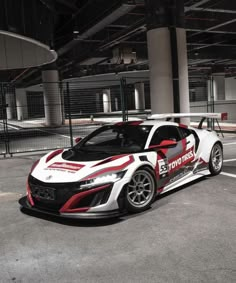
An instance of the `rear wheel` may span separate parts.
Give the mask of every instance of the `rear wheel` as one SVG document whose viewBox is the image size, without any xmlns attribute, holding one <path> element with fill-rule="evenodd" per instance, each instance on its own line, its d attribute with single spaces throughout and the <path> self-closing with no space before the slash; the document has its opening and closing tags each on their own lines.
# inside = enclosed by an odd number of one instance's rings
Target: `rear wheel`
<svg viewBox="0 0 236 283">
<path fill-rule="evenodd" d="M 146 169 L 138 169 L 134 174 L 130 182 L 127 186 L 126 195 L 125 194 L 126 207 L 128 211 L 133 212 L 140 212 L 145 210 L 150 206 L 154 199 L 156 194 L 156 187 L 153 174 L 152 174 L 150 170 Z"/>
<path fill-rule="evenodd" d="M 221 172 L 223 164 L 223 151 L 221 145 L 218 143 L 216 143 L 213 147 L 211 151 L 211 154 L 209 164 L 209 169 L 211 173 L 212 176 L 217 175 Z"/>
</svg>

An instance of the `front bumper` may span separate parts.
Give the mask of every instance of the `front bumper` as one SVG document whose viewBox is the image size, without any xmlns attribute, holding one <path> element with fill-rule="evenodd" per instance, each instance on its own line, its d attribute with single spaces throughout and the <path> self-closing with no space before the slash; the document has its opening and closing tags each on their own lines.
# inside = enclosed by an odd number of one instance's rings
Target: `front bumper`
<svg viewBox="0 0 236 283">
<path fill-rule="evenodd" d="M 115 218 L 120 216 L 124 214 L 125 213 L 122 213 L 118 210 L 107 211 L 97 212 L 90 212 L 70 213 L 63 213 L 39 209 L 36 207 L 31 206 L 28 201 L 26 195 L 19 200 L 19 203 L 23 209 L 24 208 L 27 212 L 27 210 L 30 211 L 37 213 L 42 213 L 48 215 L 54 216 L 62 218 L 77 219 L 102 219 Z"/>
</svg>

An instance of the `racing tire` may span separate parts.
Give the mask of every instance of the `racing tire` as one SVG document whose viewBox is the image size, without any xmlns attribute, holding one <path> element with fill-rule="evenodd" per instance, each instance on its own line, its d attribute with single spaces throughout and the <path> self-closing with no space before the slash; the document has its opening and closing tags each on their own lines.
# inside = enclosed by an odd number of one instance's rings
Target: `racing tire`
<svg viewBox="0 0 236 283">
<path fill-rule="evenodd" d="M 150 206 L 154 200 L 156 195 L 156 185 L 154 177 L 154 174 L 149 169 L 145 168 L 141 168 L 136 171 L 133 175 L 131 181 L 127 184 L 125 196 L 125 205 L 128 212 L 136 213 L 141 212 L 149 208 Z"/>
<path fill-rule="evenodd" d="M 223 166 L 223 150 L 220 144 L 218 143 L 216 143 L 212 148 L 210 157 L 209 166 L 209 170 L 212 176 L 218 175 L 221 171 Z"/>
</svg>

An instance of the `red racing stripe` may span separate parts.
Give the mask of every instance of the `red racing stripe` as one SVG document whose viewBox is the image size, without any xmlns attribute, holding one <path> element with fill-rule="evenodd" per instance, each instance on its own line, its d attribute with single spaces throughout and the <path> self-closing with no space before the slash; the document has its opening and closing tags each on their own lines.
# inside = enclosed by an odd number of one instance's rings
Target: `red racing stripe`
<svg viewBox="0 0 236 283">
<path fill-rule="evenodd" d="M 129 165 L 134 162 L 134 158 L 131 154 L 129 157 L 129 160 L 120 165 L 106 168 L 100 170 L 84 178 L 82 181 L 95 178 L 96 177 L 105 173 L 115 171 L 119 171 L 123 169 Z"/>
<path fill-rule="evenodd" d="M 56 156 L 63 152 L 63 149 L 60 149 L 56 150 L 49 155 L 46 160 L 46 163 Z"/>
<path fill-rule="evenodd" d="M 47 167 L 47 168 L 54 169 L 60 169 L 69 171 L 76 172 L 84 167 L 85 165 L 73 163 L 65 162 L 56 162 L 54 163 Z"/>
<path fill-rule="evenodd" d="M 34 202 L 32 196 L 31 197 L 31 192 L 30 187 L 28 181 L 27 182 L 26 188 L 27 192 L 27 198 L 31 206 L 34 206 Z"/>
<path fill-rule="evenodd" d="M 181 124 L 180 122 L 179 126 L 183 128 L 188 128 L 188 126 L 184 124 Z"/>
<path fill-rule="evenodd" d="M 106 163 L 113 161 L 128 155 L 129 154 L 122 154 L 120 155 L 115 156 L 111 157 L 110 157 L 92 166 L 93 167 L 94 167 L 105 164 Z"/>
<path fill-rule="evenodd" d="M 81 192 L 71 197 L 63 206 L 60 210 L 60 213 L 70 213 L 81 212 L 85 212 L 91 207 L 86 207 L 76 208 L 81 200 L 87 196 L 91 194 L 95 193 L 104 189 L 110 186 L 110 184 L 106 185 L 104 185 L 87 191 Z"/>
</svg>

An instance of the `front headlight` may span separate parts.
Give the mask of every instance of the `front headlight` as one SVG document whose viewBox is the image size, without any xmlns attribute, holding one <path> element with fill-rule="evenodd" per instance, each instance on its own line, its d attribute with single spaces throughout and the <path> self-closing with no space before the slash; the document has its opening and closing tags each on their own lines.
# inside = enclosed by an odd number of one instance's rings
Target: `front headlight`
<svg viewBox="0 0 236 283">
<path fill-rule="evenodd" d="M 91 179 L 84 181 L 80 182 L 80 188 L 83 189 L 87 188 L 87 189 L 95 186 L 110 183 L 114 183 L 121 179 L 122 179 L 126 172 L 127 171 L 124 171 L 120 172 L 109 174 L 102 176 L 96 177 L 98 178 Z"/>
</svg>

